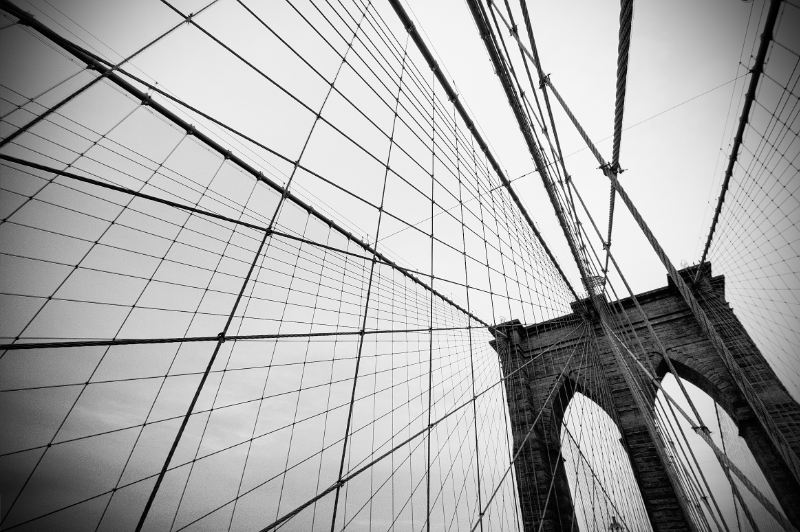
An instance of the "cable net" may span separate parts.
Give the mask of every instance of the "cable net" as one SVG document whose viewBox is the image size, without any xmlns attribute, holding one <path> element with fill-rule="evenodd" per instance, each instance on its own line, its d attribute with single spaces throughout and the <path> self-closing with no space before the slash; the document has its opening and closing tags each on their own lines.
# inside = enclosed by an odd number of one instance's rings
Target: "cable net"
<svg viewBox="0 0 800 532">
<path fill-rule="evenodd" d="M 717 229 L 709 250 L 709 259 L 717 273 L 725 274 L 727 299 L 759 348 L 795 399 L 800 398 L 800 357 L 800 301 L 797 295 L 800 284 L 800 246 L 800 181 L 798 175 L 800 120 L 800 86 L 800 40 L 796 31 L 800 18 L 800 9 L 788 2 L 783 2 L 749 116 L 742 119 L 746 121 L 743 140 L 738 153 Z"/>
<path fill-rule="evenodd" d="M 52 6 L 2 3 L 0 46 L 25 53 L 6 54 L 0 96 L 2 313 L 0 328 L 0 466 L 4 474 L 1 525 L 4 529 L 439 530 L 514 530 L 555 526 L 553 514 L 580 527 L 648 529 L 648 518 L 621 439 L 607 371 L 642 414 L 641 433 L 648 433 L 688 517 L 710 529 L 711 509 L 699 509 L 705 492 L 678 442 L 675 411 L 655 408 L 656 392 L 639 358 L 650 360 L 598 253 L 578 219 L 572 192 L 546 95 L 541 105 L 528 59 L 505 42 L 500 24 L 527 19 L 527 11 L 480 4 L 491 48 L 518 100 L 515 110 L 581 272 L 589 300 L 580 303 L 473 124 L 436 72 L 441 72 L 397 3 L 375 5 L 358 0 L 285 0 L 260 6 L 241 0 L 170 3 L 164 0 L 96 14 Z M 731 205 L 757 205 L 743 215 L 726 207 L 711 256 L 739 295 L 765 279 L 796 280 L 793 250 L 795 146 L 796 102 L 797 56 L 788 81 L 767 70 L 764 76 L 784 90 L 776 101 L 762 85 L 758 102 L 771 118 L 761 126 L 754 114 L 749 128 L 761 132 L 744 176 L 767 172 L 775 185 L 733 185 Z M 524 362 L 508 332 L 521 324 L 570 325 L 569 334 Z M 759 278 L 742 274 L 754 261 L 730 257 L 726 237 L 746 251 L 767 238 L 784 261 Z M 797 313 L 791 290 L 758 284 L 758 291 L 776 290 L 766 322 Z M 777 361 L 798 342 L 790 324 L 759 328 L 778 348 Z M 569 483 L 524 497 L 517 490 L 535 474 Z M 581 314 L 590 303 L 602 317 L 597 332 Z M 536 463 L 525 444 L 536 439 L 543 452 Z M 600 361 L 597 341 L 601 333 L 612 350 Z M 778 64 L 777 37 L 768 64 Z M 786 243 L 770 238 L 778 230 Z"/>
<path fill-rule="evenodd" d="M 562 430 L 561 442 L 564 447 L 563 454 L 570 488 L 576 508 L 576 525 L 579 530 L 608 530 L 614 520 L 626 530 L 651 530 L 650 523 L 630 467 L 624 467 L 628 460 L 626 452 L 621 442 L 621 435 L 614 420 L 595 403 L 582 394 L 576 394 L 570 402 Z"/>
<path fill-rule="evenodd" d="M 152 3 L 104 20 L 50 6 L 26 6 L 52 35 L 4 4 L 1 47 L 26 52 L 6 55 L 2 87 L 2 215 L 0 250 L 3 271 L 0 375 L 3 529 L 184 530 L 337 529 L 520 529 L 503 379 L 487 326 L 511 315 L 532 323 L 571 313 L 569 288 L 391 9 L 358 1 L 289 1 L 262 5 L 224 0 L 200 5 Z"/>
<path fill-rule="evenodd" d="M 586 226 L 571 221 L 573 195 L 583 203 L 573 182 L 559 172 L 558 165 L 551 171 L 547 160 L 562 160 L 546 91 L 541 107 L 531 72 L 537 70 L 540 89 L 547 86 L 585 140 L 661 259 L 692 313 L 691 328 L 698 320 L 725 363 L 725 372 L 733 374 L 739 386 L 792 471 L 797 475 L 796 438 L 797 424 L 796 405 L 775 380 L 774 374 L 760 359 L 757 348 L 742 329 L 724 299 L 724 278 L 711 278 L 709 265 L 676 271 L 614 175 L 617 169 L 607 165 L 540 65 L 525 1 L 515 7 L 476 0 L 468 2 L 497 72 L 533 158 L 544 158 L 537 166 L 579 267 L 603 334 L 611 348 L 607 355 L 615 358 L 627 388 L 634 396 L 637 411 L 651 440 L 650 449 L 657 453 L 668 478 L 659 481 L 660 485 L 671 484 L 682 515 L 700 529 L 719 529 L 724 518 L 707 481 L 695 467 L 697 462 L 690 445 L 687 452 L 680 441 L 686 439 L 672 404 L 654 409 L 655 393 L 653 386 L 661 377 L 654 367 L 663 361 L 671 372 L 677 375 L 666 349 L 658 339 L 653 347 L 661 352 L 652 359 L 621 303 L 607 303 L 618 298 L 614 287 L 607 278 L 610 255 L 604 262 L 582 233 Z M 791 529 L 785 518 L 736 467 L 737 474 L 775 519 Z M 549 140 L 543 107 L 548 111 L 556 146 L 544 145 L 538 131 Z M 694 407 L 692 427 L 706 436 L 704 422 Z M 605 250 L 609 254 L 611 221 L 607 242 L 593 220 L 592 225 Z M 622 15 L 620 32 L 620 66 L 624 63 L 623 36 L 630 33 L 624 27 Z M 693 294 L 681 278 L 697 283 L 703 272 L 705 276 Z M 774 22 L 780 2 L 771 2 L 769 19 Z M 740 367 L 730 354 L 732 350 L 748 359 Z M 647 341 L 656 339 L 651 325 L 646 317 Z M 585 499 L 588 495 L 571 485 L 573 494 Z M 706 311 L 721 330 L 711 327 Z M 521 29 L 527 29 L 527 40 L 520 39 Z M 543 323 L 535 327 L 535 334 L 540 337 Z M 717 444 L 705 436 L 705 443 L 716 448 Z M 695 298 L 701 298 L 708 311 L 703 310 Z M 720 461 L 728 460 L 723 450 L 718 454 Z M 525 98 L 530 94 L 534 95 L 535 106 Z M 512 424 L 518 415 L 512 405 Z M 783 501 L 784 508 L 792 504 L 787 499 Z M 558 194 L 559 187 L 570 193 Z M 561 444 L 570 442 L 562 435 Z M 772 401 L 768 409 L 762 403 Z M 652 476 L 654 470 L 647 468 L 647 473 Z M 690 417 L 684 410 L 681 416 Z M 734 238 L 737 246 L 741 239 Z"/>
</svg>

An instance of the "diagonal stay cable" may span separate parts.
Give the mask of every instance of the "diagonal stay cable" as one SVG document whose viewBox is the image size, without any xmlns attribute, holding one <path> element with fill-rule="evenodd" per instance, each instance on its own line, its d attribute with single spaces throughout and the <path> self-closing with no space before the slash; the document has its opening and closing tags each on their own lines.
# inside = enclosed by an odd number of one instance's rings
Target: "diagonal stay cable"
<svg viewBox="0 0 800 532">
<path fill-rule="evenodd" d="M 144 193 L 96 179 L 76 174 L 38 163 L 16 157 L 0 154 L 0 160 L 5 160 L 19 165 L 52 173 L 57 175 L 103 188 L 145 199 L 232 224 L 260 231 L 266 231 L 265 226 L 250 223 L 228 217 L 214 212 Z M 370 257 L 350 251 L 279 231 L 273 230 L 273 236 L 287 239 L 311 245 L 317 248 L 323 249 L 367 261 L 371 260 Z M 434 277 L 439 281 L 476 290 L 482 292 L 486 292 L 486 290 L 442 277 L 434 276 L 430 273 L 403 267 L 378 259 L 378 262 L 417 276 L 428 277 Z"/>
<path fill-rule="evenodd" d="M 745 375 L 705 312 L 700 306 L 691 290 L 677 271 L 630 198 L 620 184 L 615 173 L 610 172 L 602 156 L 552 83 L 548 76 L 544 81 L 552 92 L 603 169 L 605 174 L 610 180 L 663 264 L 701 327 L 708 337 L 745 396 L 753 405 L 758 419 L 765 426 L 770 437 L 795 478 L 800 478 L 800 460 L 788 444 L 783 434 L 777 430 L 774 422 L 768 415 L 764 404 Z M 779 4 L 781 0 L 772 0 Z"/>
<path fill-rule="evenodd" d="M 236 299 L 210 358 L 206 370 L 202 376 L 185 416 L 177 433 L 154 486 L 147 501 L 136 528 L 136 532 L 140 532 L 147 518 L 160 486 L 165 476 L 170 462 L 176 450 L 196 404 L 203 389 L 208 376 L 224 341 L 250 280 L 267 242 L 289 196 L 289 190 L 298 169 L 299 164 L 308 147 L 316 127 L 320 121 L 321 114 L 331 92 L 330 88 L 319 109 L 315 114 L 315 119 L 309 130 L 297 159 L 293 165 L 292 171 L 286 184 L 282 189 L 280 199 L 273 212 L 268 228 L 264 232 L 263 237 L 254 256 Z M 186 486 L 190 482 L 187 476 Z M 375 258 L 373 257 L 373 268 L 375 263 Z M 175 516 L 180 509 L 180 503 Z"/>
<path fill-rule="evenodd" d="M 773 420 L 769 417 L 764 404 L 719 334 L 716 327 L 699 304 L 692 291 L 678 272 L 644 220 L 641 214 L 620 184 L 615 174 L 606 170 L 605 174 L 613 183 L 620 196 L 669 274 L 703 331 L 707 336 L 744 395 L 751 403 L 759 421 L 765 426 L 770 437 L 795 478 L 800 478 L 800 459 L 789 446 L 783 434 L 778 431 Z M 548 78 L 547 83 L 582 137 L 600 162 L 604 160 L 560 95 Z"/>
<path fill-rule="evenodd" d="M 149 83 L 120 68 L 118 72 L 142 85 L 152 94 L 159 94 L 174 103 L 200 116 L 239 138 L 243 139 L 263 149 L 290 164 L 294 164 L 294 161 L 235 129 L 168 93 L 156 86 Z M 367 201 L 353 192 L 339 185 L 316 172 L 299 164 L 299 168 L 330 185 L 373 208 L 377 210 L 377 206 Z M 413 229 L 421 231 L 418 227 L 388 211 L 384 213 L 405 225 L 405 229 Z M 81 50 L 83 53 L 102 64 L 110 65 L 104 60 L 93 55 L 85 50 Z M 424 276 L 429 274 L 412 270 L 406 270 L 410 273 Z M 436 240 L 445 246 L 452 247 L 447 242 L 437 238 Z M 501 184 L 487 191 L 490 193 L 504 186 Z M 449 209 L 444 209 L 439 213 L 452 215 Z M 192 126 L 188 126 L 192 132 L 197 133 Z M 146 103 L 151 105 L 152 101 L 149 98 Z M 231 152 L 225 152 L 226 158 Z M 326 217 L 319 217 L 326 222 Z M 395 264 L 394 267 L 399 269 L 401 267 Z M 472 232 L 472 228 L 467 228 Z M 491 244 L 492 247 L 497 247 Z"/>
<path fill-rule="evenodd" d="M 692 399 L 688 394 L 683 384 L 682 380 L 675 369 L 668 352 L 658 336 L 653 329 L 652 325 L 647 315 L 642 308 L 637 297 L 633 292 L 627 280 L 622 272 L 613 255 L 609 250 L 608 254 L 617 272 L 624 284 L 629 295 L 647 328 L 651 338 L 654 339 L 663 358 L 674 377 L 700 425 L 691 427 L 697 429 L 707 430 L 702 423 L 702 419 Z M 574 182 L 569 182 L 573 189 L 589 219 L 598 237 L 602 242 L 602 236 L 593 218 L 586 207 L 580 194 L 575 186 Z M 704 473 L 698 466 L 698 470 L 717 510 L 720 514 L 716 498 L 708 485 Z M 691 448 L 688 449 L 696 465 L 697 461 Z M 683 436 L 683 427 L 678 425 L 678 426 Z M 667 402 L 671 412 L 672 410 L 672 404 Z M 620 299 L 615 292 L 616 300 Z M 637 339 L 641 346 L 641 339 Z"/>
<path fill-rule="evenodd" d="M 358 469 L 351 472 L 343 478 L 315 496 L 261 530 L 261 532 L 267 532 L 281 526 L 309 506 L 336 490 L 337 486 L 342 485 L 359 475 L 417 438 L 427 433 L 429 427 L 424 427 L 407 438 L 395 445 L 383 454 L 375 458 Z M 455 407 L 433 422 L 431 428 L 435 427 L 469 405 L 478 398 L 489 392 L 495 386 L 506 381 L 512 375 L 508 374 L 471 398 Z M 581 323 L 573 329 L 563 336 L 568 337 L 579 327 L 585 325 Z M 510 466 L 505 472 L 504 479 L 510 470 Z M 494 496 L 499 491 L 499 486 L 494 492 Z M 488 508 L 491 500 L 484 507 Z M 540 411 L 537 420 L 543 412 Z M 559 342 L 550 347 L 555 347 Z M 525 364 L 530 363 L 533 359 Z"/>
<path fill-rule="evenodd" d="M 482 515 L 487 511 L 502 485 L 503 481 L 506 477 L 512 471 L 513 465 L 525 447 L 525 444 L 531 436 L 535 427 L 545 410 L 544 406 L 549 400 L 563 378 L 566 371 L 570 364 L 579 344 L 576 344 L 563 366 L 558 377 L 555 381 L 554 385 L 550 390 L 542 406 L 534 419 L 530 424 L 530 428 L 518 445 L 518 449 L 512 458 L 511 463 L 505 470 L 499 482 L 484 506 L 480 510 Z M 473 532 L 477 529 L 477 524 L 471 528 Z M 585 327 L 585 323 L 581 323 L 581 325 Z"/>
<path fill-rule="evenodd" d="M 609 170 L 606 166 L 604 169 L 607 175 L 611 178 L 612 178 L 612 185 L 617 185 L 616 175 L 616 171 L 609 172 Z M 490 46 L 491 43 L 488 40 L 484 34 L 484 40 L 487 41 L 487 48 L 489 48 L 489 51 L 492 52 L 492 50 Z M 476 22 L 478 22 L 480 28 L 480 23 L 481 21 L 479 16 L 477 15 L 474 17 L 476 18 Z M 596 149 L 593 149 L 594 152 L 600 161 L 601 158 L 597 152 Z M 546 81 L 547 85 L 550 85 L 550 83 L 549 79 L 544 80 Z M 499 70 L 500 66 L 496 64 L 495 63 L 496 69 L 497 70 Z M 559 100 L 560 102 L 560 99 L 556 93 L 556 96 Z M 504 84 L 504 86 L 506 81 L 503 77 Z M 609 175 L 613 172 L 614 175 Z M 612 191 L 614 187 L 615 186 L 612 186 Z M 538 64 L 538 60 L 537 62 L 537 66 L 539 66 Z M 620 128 L 621 126 L 621 120 L 620 122 Z M 534 55 L 535 53 L 535 48 L 534 50 Z M 494 60 L 494 56 L 492 56 L 493 58 Z M 564 103 L 562 102 L 561 102 L 562 104 Z M 571 116 L 570 116 L 571 118 L 573 117 Z M 593 145 L 592 148 L 594 148 Z M 623 31 L 624 33 L 624 28 Z"/>
<path fill-rule="evenodd" d="M 183 21 L 171 27 L 166 31 L 111 68 L 101 71 L 101 75 L 95 78 L 54 105 L 40 115 L 36 117 L 0 141 L 0 148 L 5 146 L 31 128 L 93 86 L 111 75 L 123 65 L 161 40 L 183 25 Z M 7 0 L 0 0 L 0 8 L 19 19 L 19 23 L 41 32 L 38 26 L 45 27 L 30 14 Z M 198 14 L 215 4 L 219 0 L 214 0 L 197 12 Z M 88 68 L 92 68 L 91 64 L 87 63 Z M 53 35 L 57 34 L 48 29 Z"/>
<path fill-rule="evenodd" d="M 462 306 L 399 266 L 393 261 L 375 249 L 373 245 L 365 242 L 348 231 L 335 221 L 328 218 L 291 192 L 269 178 L 235 154 L 231 152 L 207 135 L 200 131 L 170 110 L 115 73 L 90 53 L 54 32 L 49 28 L 14 6 L 7 0 L 1 0 L 0 8 L 14 11 L 25 23 L 87 64 L 106 75 L 107 79 L 147 104 L 154 110 L 181 128 L 192 133 L 197 139 L 216 152 L 226 157 L 234 164 L 280 194 L 287 193 L 287 198 L 300 207 L 332 227 L 366 252 L 373 254 L 382 262 L 399 271 L 421 287 L 432 292 L 438 297 L 485 326 L 490 325 L 477 316 L 466 311 Z M 474 123 L 471 130 L 475 128 Z"/>
<path fill-rule="evenodd" d="M 500 385 L 526 366 L 539 358 L 547 352 L 557 347 L 574 333 L 583 323 L 579 323 L 548 347 L 546 351 L 540 353 L 513 372 L 494 381 L 472 398 L 454 407 L 433 424 L 437 425 Z M 427 431 L 426 427 L 393 447 L 387 452 L 377 457 L 357 470 L 349 474 L 344 481 L 344 483 L 359 475 L 423 434 Z M 60 511 L 68 509 L 111 493 L 110 489 L 87 497 L 60 509 L 52 511 L 16 525 L 14 527 L 21 526 L 54 514 Z M 154 473 L 119 486 L 119 490 L 149 480 L 156 478 L 158 474 Z M 334 487 L 333 485 L 329 489 L 315 497 L 296 510 L 298 513 L 331 492 Z M 286 515 L 267 529 L 279 526 L 292 516 Z M 170 467 L 168 471 L 174 471 L 184 466 L 189 462 L 183 462 Z M 177 419 L 181 416 L 175 416 L 152 423 L 158 423 Z M 213 452 L 200 459 L 212 456 L 227 449 Z M 248 493 L 258 488 L 258 485 L 248 490 Z M 200 410 L 196 413 L 204 413 L 210 410 Z M 348 403 L 343 403 L 340 407 L 346 407 Z M 136 428 L 137 425 L 126 428 Z M 333 441 L 332 446 L 338 443 Z"/>
<path fill-rule="evenodd" d="M 508 191 L 517 207 L 522 214 L 531 229 L 545 250 L 548 256 L 558 271 L 562 280 L 570 290 L 575 299 L 579 299 L 574 289 L 566 277 L 560 265 L 545 242 L 541 234 L 524 207 L 505 174 L 478 130 L 474 122 L 467 112 L 459 96 L 445 76 L 426 44 L 422 39 L 413 22 L 399 0 L 388 0 L 425 59 L 428 65 L 433 71 L 437 79 L 442 86 L 464 122 L 500 179 L 503 185 Z"/>
<path fill-rule="evenodd" d="M 591 290 L 589 279 L 590 275 L 586 271 L 587 261 L 582 253 L 583 249 L 579 242 L 581 236 L 576 234 L 571 223 L 572 219 L 568 215 L 550 175 L 545 168 L 545 163 L 531 124 L 527 121 L 519 95 L 516 90 L 512 72 L 507 67 L 507 59 L 502 54 L 497 42 L 495 34 L 490 25 L 486 11 L 482 3 L 477 0 L 468 0 L 469 7 L 495 71 L 500 81 L 521 133 L 539 173 L 574 260 L 587 290 Z"/>
<path fill-rule="evenodd" d="M 798 531 L 783 515 L 744 474 L 713 441 L 708 433 L 694 426 L 695 433 L 706 442 L 717 457 L 727 468 L 737 476 L 742 483 L 775 519 L 788 531 Z M 619 338 L 615 333 L 611 332 L 611 335 L 636 364 L 641 371 L 675 408 L 690 424 L 694 425 L 694 421 L 663 388 L 659 380 L 653 376 Z"/>
</svg>

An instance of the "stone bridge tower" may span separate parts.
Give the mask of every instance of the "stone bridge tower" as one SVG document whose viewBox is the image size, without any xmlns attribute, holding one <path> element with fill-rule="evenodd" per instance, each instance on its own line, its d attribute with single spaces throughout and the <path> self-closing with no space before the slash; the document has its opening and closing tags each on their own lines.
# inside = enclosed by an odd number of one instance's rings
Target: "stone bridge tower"
<svg viewBox="0 0 800 532">
<path fill-rule="evenodd" d="M 551 321 L 525 326 L 514 320 L 492 329 L 496 341 L 491 343 L 501 358 L 514 440 L 514 452 L 520 451 L 515 464 L 525 532 L 539 530 L 542 508 L 547 508 L 541 530 L 565 532 L 573 530 L 573 505 L 563 460 L 559 458 L 561 426 L 567 406 L 576 391 L 586 395 L 607 412 L 616 423 L 651 524 L 656 531 L 692 530 L 681 504 L 680 488 L 671 482 L 663 459 L 616 361 L 592 304 L 587 299 L 572 304 L 574 313 Z M 679 375 L 707 393 L 731 416 L 756 459 L 788 519 L 800 529 L 800 485 L 780 455 L 750 405 L 693 316 L 669 277 L 667 286 L 636 296 L 669 354 Z M 800 406 L 788 393 L 725 301 L 725 276 L 712 276 L 710 264 L 705 264 L 697 283 L 692 284 L 697 266 L 680 271 L 733 354 L 796 456 L 800 456 Z M 669 371 L 631 298 L 614 303 L 614 309 L 622 308 L 635 329 L 659 380 Z M 585 375 L 589 368 L 566 362 L 580 349 L 592 350 L 593 375 Z M 654 387 L 651 383 L 648 404 L 653 409 Z M 604 380 L 601 391 L 598 376 Z"/>
</svg>

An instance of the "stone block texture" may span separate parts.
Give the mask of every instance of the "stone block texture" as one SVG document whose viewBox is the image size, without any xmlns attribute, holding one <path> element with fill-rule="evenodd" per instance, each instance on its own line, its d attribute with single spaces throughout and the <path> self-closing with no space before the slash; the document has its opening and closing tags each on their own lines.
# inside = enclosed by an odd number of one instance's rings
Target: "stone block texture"
<svg viewBox="0 0 800 532">
<path fill-rule="evenodd" d="M 540 324 L 524 325 L 515 319 L 493 328 L 493 346 L 501 360 L 512 427 L 516 477 L 525 531 L 573 531 L 573 504 L 559 447 L 563 416 L 572 396 L 578 391 L 596 402 L 616 423 L 654 531 L 694 530 L 686 517 L 677 486 L 672 484 L 664 463 L 664 454 L 654 442 L 642 413 L 614 355 L 591 300 L 575 301 L 572 314 Z M 731 416 L 756 459 L 789 520 L 800 529 L 800 485 L 776 449 L 770 437 L 670 279 L 665 287 L 637 295 L 638 301 L 668 353 L 679 376 L 707 393 Z M 792 451 L 800 457 L 800 406 L 789 394 L 725 300 L 725 276 L 712 276 L 710 263 L 705 265 L 695 283 L 696 265 L 680 272 L 715 326 Z M 635 331 L 638 339 L 631 348 L 661 380 L 669 369 L 634 302 L 629 297 L 610 304 Z M 644 393 L 647 415 L 652 418 L 656 387 L 640 378 Z"/>
</svg>

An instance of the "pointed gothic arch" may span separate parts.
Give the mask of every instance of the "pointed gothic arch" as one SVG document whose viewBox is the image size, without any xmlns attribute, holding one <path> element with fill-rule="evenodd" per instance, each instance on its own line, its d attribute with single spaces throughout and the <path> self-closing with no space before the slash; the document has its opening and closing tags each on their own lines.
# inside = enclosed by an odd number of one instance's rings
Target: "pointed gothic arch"
<svg viewBox="0 0 800 532">
<path fill-rule="evenodd" d="M 582 346 L 593 346 L 609 388 L 613 408 L 602 407 L 619 413 L 619 427 L 654 530 L 691 530 L 681 500 L 670 480 L 663 461 L 616 362 L 609 342 L 590 303 L 585 300 L 573 303 L 573 314 L 547 322 L 525 326 L 515 320 L 492 329 L 496 339 L 493 344 L 502 361 L 514 434 L 514 449 L 518 452 L 517 475 L 526 530 L 538 530 L 540 518 L 532 510 L 543 506 L 541 494 L 549 484 L 560 487 L 561 483 L 542 470 L 559 444 L 552 436 L 553 423 L 564 410 L 560 405 L 568 401 L 578 388 L 565 382 L 580 382 L 580 370 L 566 362 Z M 667 350 L 679 376 L 706 392 L 732 417 L 790 521 L 797 527 L 800 523 L 800 512 L 794 505 L 800 498 L 800 485 L 774 445 L 775 434 L 770 434 L 757 417 L 753 405 L 749 403 L 669 278 L 666 287 L 640 294 L 637 298 L 657 335 Z M 789 394 L 726 302 L 724 276 L 712 276 L 710 265 L 706 264 L 693 288 L 697 298 L 723 336 L 723 340 L 755 389 L 760 402 L 773 419 L 777 430 L 795 455 L 800 455 L 800 406 Z M 659 379 L 666 375 L 668 368 L 633 301 L 629 297 L 614 304 L 627 314 Z M 542 530 L 564 530 L 564 522 L 544 513 Z M 557 493 L 558 508 L 571 505 L 568 488 Z M 697 272 L 696 266 L 680 271 L 685 281 L 691 282 Z M 590 342 L 580 331 L 582 323 L 591 330 L 593 338 Z M 552 397 L 561 398 L 560 404 L 546 402 Z M 597 397 L 597 392 L 584 386 L 584 391 Z M 565 367 L 570 372 L 566 377 L 562 374 Z M 650 406 L 654 408 L 655 393 Z"/>
</svg>

